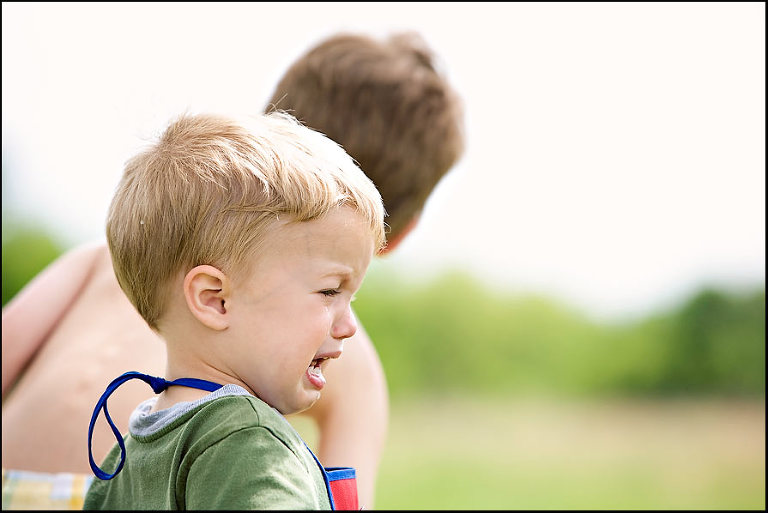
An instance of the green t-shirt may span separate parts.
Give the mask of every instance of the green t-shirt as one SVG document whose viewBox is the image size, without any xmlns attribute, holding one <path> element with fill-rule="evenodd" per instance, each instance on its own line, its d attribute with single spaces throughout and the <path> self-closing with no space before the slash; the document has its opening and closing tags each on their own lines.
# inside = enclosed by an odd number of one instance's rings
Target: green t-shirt
<svg viewBox="0 0 768 513">
<path fill-rule="evenodd" d="M 122 471 L 110 481 L 94 480 L 85 498 L 84 509 L 331 509 L 322 473 L 312 455 L 292 426 L 276 410 L 236 385 L 228 385 L 202 399 L 179 409 L 148 413 L 152 400 L 143 403 L 132 416 L 130 434 L 125 436 L 126 458 Z M 120 461 L 120 447 L 116 444 L 99 467 L 113 473 Z"/>
</svg>

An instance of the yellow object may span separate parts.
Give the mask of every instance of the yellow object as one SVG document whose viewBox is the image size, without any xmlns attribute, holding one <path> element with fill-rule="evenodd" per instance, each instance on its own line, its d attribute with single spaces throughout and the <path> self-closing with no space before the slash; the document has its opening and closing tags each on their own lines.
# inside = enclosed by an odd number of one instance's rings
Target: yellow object
<svg viewBox="0 0 768 513">
<path fill-rule="evenodd" d="M 27 510 L 82 510 L 85 494 L 94 476 L 69 473 L 57 473 L 53 474 L 38 472 L 2 469 L 2 509 Z"/>
</svg>

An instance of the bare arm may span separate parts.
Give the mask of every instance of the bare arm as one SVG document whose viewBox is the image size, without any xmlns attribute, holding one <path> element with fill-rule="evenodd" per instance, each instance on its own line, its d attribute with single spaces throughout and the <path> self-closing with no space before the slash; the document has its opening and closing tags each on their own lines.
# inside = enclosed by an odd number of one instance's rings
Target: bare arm
<svg viewBox="0 0 768 513">
<path fill-rule="evenodd" d="M 64 254 L 48 266 L 20 291 L 2 310 L 2 395 L 3 399 L 31 359 L 80 292 L 87 281 L 103 243 L 90 243 L 76 248 Z"/>
<path fill-rule="evenodd" d="M 319 433 L 318 457 L 324 466 L 351 466 L 356 468 L 360 507 L 373 508 L 376 475 L 388 428 L 388 396 L 384 373 L 377 352 L 361 325 L 356 334 L 345 342 L 343 356 L 327 368 L 328 383 L 319 401 L 305 413 L 317 422 Z"/>
</svg>

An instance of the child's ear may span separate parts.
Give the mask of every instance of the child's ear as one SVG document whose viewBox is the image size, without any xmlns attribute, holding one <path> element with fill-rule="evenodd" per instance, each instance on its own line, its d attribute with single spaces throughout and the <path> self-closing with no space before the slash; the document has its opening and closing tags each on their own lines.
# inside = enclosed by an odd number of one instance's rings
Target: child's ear
<svg viewBox="0 0 768 513">
<path fill-rule="evenodd" d="M 227 301 L 229 297 L 229 281 L 226 275 L 215 267 L 208 265 L 201 265 L 193 268 L 186 274 L 183 284 L 184 295 L 188 307 L 193 316 L 206 326 L 217 331 L 226 329 L 229 325 L 229 320 L 227 316 Z"/>
</svg>

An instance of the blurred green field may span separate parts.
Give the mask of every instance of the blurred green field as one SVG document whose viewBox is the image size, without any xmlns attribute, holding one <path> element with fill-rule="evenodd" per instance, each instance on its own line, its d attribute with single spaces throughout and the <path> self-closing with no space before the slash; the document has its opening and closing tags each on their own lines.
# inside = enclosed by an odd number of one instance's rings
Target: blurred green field
<svg viewBox="0 0 768 513">
<path fill-rule="evenodd" d="M 380 469 L 375 508 L 382 509 L 765 509 L 765 401 L 654 400 L 571 401 L 523 399 L 495 402 L 478 398 L 421 398 L 392 404 L 389 438 Z M 313 441 L 316 435 L 301 424 L 302 434 Z"/>
<path fill-rule="evenodd" d="M 379 261 L 368 274 L 353 306 L 378 350 L 387 375 L 392 398 L 407 398 L 415 393 L 434 394 L 473 392 L 482 396 L 506 397 L 535 394 L 575 397 L 663 397 L 678 396 L 765 397 L 765 296 L 764 283 L 737 290 L 704 286 L 674 304 L 638 318 L 599 322 L 554 298 L 493 289 L 463 271 L 445 272 L 428 279 L 417 279 Z"/>
</svg>

